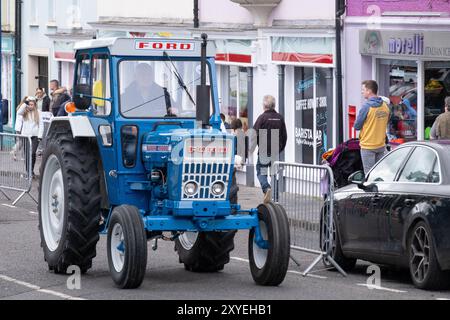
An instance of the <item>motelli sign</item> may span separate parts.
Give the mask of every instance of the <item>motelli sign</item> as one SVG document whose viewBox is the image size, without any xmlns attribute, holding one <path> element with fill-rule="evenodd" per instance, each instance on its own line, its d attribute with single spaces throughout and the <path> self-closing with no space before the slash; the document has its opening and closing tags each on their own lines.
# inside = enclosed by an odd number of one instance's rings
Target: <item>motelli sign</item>
<svg viewBox="0 0 450 320">
<path fill-rule="evenodd" d="M 409 31 L 395 30 L 360 30 L 360 54 L 365 55 L 385 55 L 403 57 L 434 58 L 441 58 L 450 59 L 450 32 L 440 31 L 429 31 L 413 30 Z"/>
</svg>

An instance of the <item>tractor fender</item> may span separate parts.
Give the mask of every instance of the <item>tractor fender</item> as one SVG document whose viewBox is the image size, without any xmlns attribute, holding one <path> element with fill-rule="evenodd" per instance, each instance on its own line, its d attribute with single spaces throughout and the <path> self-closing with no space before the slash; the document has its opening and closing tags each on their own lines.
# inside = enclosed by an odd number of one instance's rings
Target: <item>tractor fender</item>
<svg viewBox="0 0 450 320">
<path fill-rule="evenodd" d="M 91 124 L 87 116 L 67 116 L 65 117 L 55 117 L 51 119 L 51 122 L 49 127 L 48 132 L 51 132 L 53 126 L 57 123 L 65 122 L 69 124 L 72 132 L 73 138 L 82 137 L 90 137 L 95 138 L 96 136 Z"/>
</svg>

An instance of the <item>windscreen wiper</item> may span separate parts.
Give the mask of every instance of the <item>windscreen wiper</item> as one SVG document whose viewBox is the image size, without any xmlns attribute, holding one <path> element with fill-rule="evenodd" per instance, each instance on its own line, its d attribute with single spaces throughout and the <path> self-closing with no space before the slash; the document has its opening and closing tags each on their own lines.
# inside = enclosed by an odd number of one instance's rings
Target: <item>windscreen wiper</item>
<svg viewBox="0 0 450 320">
<path fill-rule="evenodd" d="M 177 79 L 180 87 L 183 88 L 186 93 L 190 99 L 194 106 L 196 106 L 196 104 L 192 96 L 187 88 L 187 87 L 179 73 L 175 65 L 165 50 L 163 53 L 164 57 L 168 58 L 168 59 L 171 64 L 173 68 L 172 72 L 173 72 Z M 166 63 L 167 65 L 167 60 Z"/>
</svg>

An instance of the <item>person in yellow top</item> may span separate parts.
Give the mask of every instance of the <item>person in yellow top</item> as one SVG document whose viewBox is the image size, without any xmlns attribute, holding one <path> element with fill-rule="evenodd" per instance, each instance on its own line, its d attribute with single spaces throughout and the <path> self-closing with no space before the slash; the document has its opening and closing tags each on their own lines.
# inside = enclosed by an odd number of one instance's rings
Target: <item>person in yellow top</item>
<svg viewBox="0 0 450 320">
<path fill-rule="evenodd" d="M 362 95 L 366 100 L 359 112 L 354 126 L 355 130 L 360 130 L 359 140 L 360 138 L 361 156 L 365 174 L 367 174 L 370 170 L 384 155 L 386 151 L 386 131 L 390 116 L 390 110 L 388 106 L 381 97 L 378 97 L 378 85 L 376 81 L 371 80 L 367 80 L 362 83 Z"/>
</svg>

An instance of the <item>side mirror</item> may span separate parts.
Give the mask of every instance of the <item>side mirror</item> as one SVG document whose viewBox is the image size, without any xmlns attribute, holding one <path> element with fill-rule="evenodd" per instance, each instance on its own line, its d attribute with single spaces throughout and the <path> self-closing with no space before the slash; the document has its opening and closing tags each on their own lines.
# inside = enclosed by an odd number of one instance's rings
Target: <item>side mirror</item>
<svg viewBox="0 0 450 320">
<path fill-rule="evenodd" d="M 91 104 L 92 99 L 91 96 L 91 89 L 90 85 L 84 84 L 79 84 L 74 87 L 73 97 L 73 101 L 75 105 L 78 110 L 85 110 L 89 108 Z"/>
<path fill-rule="evenodd" d="M 363 171 L 357 171 L 349 176 L 348 181 L 350 183 L 355 184 L 359 186 L 362 186 L 366 180 L 365 175 Z"/>
</svg>

